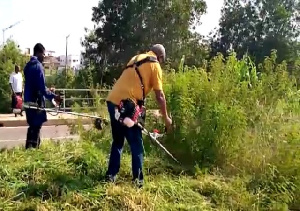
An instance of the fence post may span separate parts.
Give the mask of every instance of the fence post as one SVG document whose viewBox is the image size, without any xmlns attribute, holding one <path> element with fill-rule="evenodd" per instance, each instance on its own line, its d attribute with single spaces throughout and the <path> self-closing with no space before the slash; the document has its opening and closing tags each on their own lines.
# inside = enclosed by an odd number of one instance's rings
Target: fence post
<svg viewBox="0 0 300 211">
<path fill-rule="evenodd" d="M 92 92 L 91 91 L 95 92 L 99 91 L 100 92 L 107 92 L 110 90 L 102 89 L 96 90 L 96 91 L 92 89 L 71 89 L 63 88 L 59 88 L 55 90 L 58 91 L 63 94 L 64 98 L 63 96 L 63 100 L 62 104 L 64 105 L 61 105 L 61 109 L 64 111 L 66 111 L 67 108 L 66 103 L 67 101 L 80 100 L 86 100 L 90 101 L 91 100 L 95 102 L 95 101 L 97 98 L 96 96 L 94 99 L 93 95 L 91 98 L 75 98 L 77 97 L 73 98 L 75 99 L 69 98 L 66 97 L 66 92 L 69 91 L 88 91 Z M 103 99 L 102 97 L 101 99 Z"/>
<path fill-rule="evenodd" d="M 66 106 L 65 103 L 66 105 L 66 92 L 64 88 L 63 93 L 64 97 L 63 99 L 64 103 L 63 101 L 64 107 L 64 111 L 67 111 L 65 110 Z"/>
</svg>

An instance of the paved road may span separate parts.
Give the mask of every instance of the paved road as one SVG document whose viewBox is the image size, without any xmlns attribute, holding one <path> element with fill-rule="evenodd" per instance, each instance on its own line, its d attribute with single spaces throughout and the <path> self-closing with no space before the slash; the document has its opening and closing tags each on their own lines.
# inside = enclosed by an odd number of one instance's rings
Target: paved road
<svg viewBox="0 0 300 211">
<path fill-rule="evenodd" d="M 0 148 L 11 148 L 16 146 L 20 146 L 24 145 L 26 136 L 27 130 L 28 127 L 0 127 Z M 60 125 L 58 126 L 43 126 L 41 132 L 41 139 L 52 139 L 56 140 L 71 139 L 78 139 L 77 135 L 70 134 L 70 132 L 67 125 Z"/>
</svg>

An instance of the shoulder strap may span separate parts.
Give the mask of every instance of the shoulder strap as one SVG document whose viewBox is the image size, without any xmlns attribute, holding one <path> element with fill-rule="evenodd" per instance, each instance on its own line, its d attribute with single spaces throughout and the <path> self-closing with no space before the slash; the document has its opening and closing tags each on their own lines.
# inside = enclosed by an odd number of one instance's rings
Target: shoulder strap
<svg viewBox="0 0 300 211">
<path fill-rule="evenodd" d="M 139 61 L 137 61 L 138 57 L 138 55 L 137 55 L 133 63 L 133 64 L 126 66 L 125 70 L 126 69 L 129 68 L 134 67 L 137 74 L 139 78 L 141 83 L 141 87 L 143 92 L 143 99 L 142 99 L 144 103 L 145 98 L 145 94 L 143 81 L 140 73 L 138 67 L 143 64 L 149 62 L 158 62 L 157 58 L 153 56 L 148 56 L 145 58 Z"/>
<path fill-rule="evenodd" d="M 130 68 L 136 66 L 138 67 L 143 64 L 149 62 L 158 62 L 157 58 L 153 56 L 148 56 L 145 58 L 139 61 L 137 61 L 139 55 L 138 54 L 135 58 L 134 62 L 132 63 L 134 64 L 128 65 L 127 65 L 125 69 Z"/>
</svg>

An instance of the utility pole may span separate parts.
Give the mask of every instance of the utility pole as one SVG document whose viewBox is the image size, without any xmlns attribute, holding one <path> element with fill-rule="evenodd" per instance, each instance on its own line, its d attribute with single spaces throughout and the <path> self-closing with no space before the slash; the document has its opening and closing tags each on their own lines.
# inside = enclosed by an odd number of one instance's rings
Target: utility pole
<svg viewBox="0 0 300 211">
<path fill-rule="evenodd" d="M 68 39 L 70 35 L 70 33 L 67 37 L 66 35 L 66 54 L 65 67 L 65 74 L 67 77 L 67 68 L 68 58 L 67 49 L 68 43 Z"/>
<path fill-rule="evenodd" d="M 22 21 L 19 21 L 13 24 L 6 28 L 2 29 L 3 33 L 3 47 L 5 43 L 5 35 L 4 35 L 6 30 L 10 29 L 18 24 L 24 20 L 20 20 Z"/>
</svg>

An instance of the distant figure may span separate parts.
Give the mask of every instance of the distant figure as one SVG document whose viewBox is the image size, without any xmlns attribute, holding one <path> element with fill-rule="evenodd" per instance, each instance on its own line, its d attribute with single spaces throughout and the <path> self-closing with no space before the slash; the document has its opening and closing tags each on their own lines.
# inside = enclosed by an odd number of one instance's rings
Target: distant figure
<svg viewBox="0 0 300 211">
<path fill-rule="evenodd" d="M 47 88 L 45 84 L 45 80 L 44 69 L 42 64 L 44 59 L 45 53 L 45 47 L 39 43 L 34 46 L 34 54 L 26 65 L 24 69 L 25 82 L 24 93 L 24 103 L 35 103 L 38 107 L 43 108 L 45 107 L 45 98 L 57 105 L 60 104 L 61 100 L 60 96 L 54 94 Z M 39 148 L 40 144 L 40 131 L 43 123 L 47 121 L 47 116 L 46 111 L 42 110 L 30 109 L 26 108 L 25 110 L 27 122 L 29 126 L 27 133 L 25 149 L 34 148 Z"/>
<path fill-rule="evenodd" d="M 11 97 L 12 103 L 11 105 L 12 111 L 15 107 L 17 102 L 16 97 L 17 96 L 18 96 L 22 97 L 23 89 L 23 79 L 22 75 L 20 71 L 20 67 L 17 65 L 15 65 L 15 70 L 10 76 L 9 83 L 12 91 L 12 95 Z M 22 109 L 20 115 L 23 116 L 22 111 Z M 17 113 L 15 113 L 15 117 L 17 117 Z"/>
</svg>

